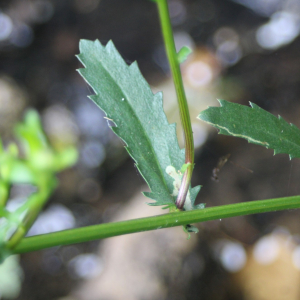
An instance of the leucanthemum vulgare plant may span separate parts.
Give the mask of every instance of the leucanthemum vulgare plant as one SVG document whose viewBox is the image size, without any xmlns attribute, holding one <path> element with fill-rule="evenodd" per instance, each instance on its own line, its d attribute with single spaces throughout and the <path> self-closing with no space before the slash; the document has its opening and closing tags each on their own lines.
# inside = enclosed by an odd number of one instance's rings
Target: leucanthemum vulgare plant
<svg viewBox="0 0 300 300">
<path fill-rule="evenodd" d="M 112 223 L 102 224 L 30 237 L 24 237 L 48 197 L 56 185 L 54 173 L 75 163 L 76 154 L 74 149 L 68 149 L 58 154 L 48 145 L 39 125 L 35 125 L 39 135 L 32 124 L 39 124 L 35 113 L 30 113 L 19 136 L 28 150 L 24 158 L 19 158 L 16 145 L 11 145 L 5 150 L 0 147 L 0 187 L 1 219 L 0 230 L 2 259 L 13 253 L 22 253 L 60 245 L 65 245 L 142 231 L 158 229 L 182 225 L 185 231 L 190 232 L 198 230 L 190 224 L 204 221 L 300 207 L 300 196 L 263 200 L 206 208 L 204 204 L 195 204 L 196 197 L 200 190 L 200 186 L 191 187 L 190 183 L 194 166 L 194 147 L 191 123 L 180 71 L 180 64 L 190 52 L 186 46 L 176 53 L 168 9 L 167 0 L 155 0 L 153 6 L 157 4 L 165 47 L 175 85 L 181 121 L 185 137 L 185 149 L 180 149 L 177 141 L 175 124 L 169 124 L 163 110 L 163 97 L 161 93 L 153 94 L 148 84 L 141 74 L 136 63 L 127 66 L 111 41 L 104 45 L 97 41 L 81 40 L 79 59 L 84 66 L 78 71 L 96 93 L 90 97 L 114 124 L 111 128 L 124 142 L 138 169 L 150 188 L 150 192 L 145 192 L 149 205 L 159 205 L 169 211 L 164 215 Z M 222 107 L 211 107 L 200 113 L 199 119 L 208 123 L 219 129 L 218 133 L 243 138 L 252 143 L 273 149 L 275 154 L 286 153 L 292 158 L 300 157 L 300 132 L 297 127 L 265 111 L 252 103 L 250 107 L 219 100 Z M 11 213 L 5 207 L 9 194 L 9 188 L 15 181 L 29 183 L 36 186 L 36 191 L 29 196 L 22 209 Z M 20 169 L 21 178 L 15 177 L 14 167 Z M 48 166 L 45 162 L 50 156 L 53 163 Z"/>
</svg>

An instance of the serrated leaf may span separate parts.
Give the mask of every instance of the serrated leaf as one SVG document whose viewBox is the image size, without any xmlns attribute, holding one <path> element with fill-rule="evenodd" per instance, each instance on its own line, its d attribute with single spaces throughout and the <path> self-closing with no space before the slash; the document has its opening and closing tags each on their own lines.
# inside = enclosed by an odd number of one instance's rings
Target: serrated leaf
<svg viewBox="0 0 300 300">
<path fill-rule="evenodd" d="M 289 154 L 290 158 L 300 157 L 300 130 L 295 125 L 287 123 L 281 116 L 277 117 L 259 107 L 255 104 L 250 102 L 251 107 L 225 101 L 226 100 L 219 100 L 221 107 L 211 107 L 201 112 L 198 118 L 201 120 L 206 122 L 219 129 L 219 134 L 229 135 L 246 139 L 248 142 L 260 145 L 269 148 L 274 149 L 274 154 L 284 153 Z"/>
<path fill-rule="evenodd" d="M 176 133 L 176 124 L 169 124 L 163 109 L 161 93 L 153 94 L 148 84 L 141 74 L 136 62 L 128 66 L 118 52 L 111 41 L 105 46 L 98 41 L 81 40 L 79 59 L 86 68 L 78 70 L 81 75 L 93 89 L 96 95 L 90 97 L 106 114 L 108 118 L 112 120 L 116 126 L 111 128 L 126 144 L 126 149 L 135 161 L 138 169 L 152 191 L 143 193 L 148 197 L 156 201 L 149 205 L 161 205 L 174 206 L 176 198 L 172 195 L 173 187 L 173 178 L 166 173 L 166 167 L 172 166 L 179 171 L 185 160 L 184 150 L 179 148 Z M 190 190 L 191 201 L 185 208 L 194 207 L 194 201 L 199 187 Z"/>
</svg>

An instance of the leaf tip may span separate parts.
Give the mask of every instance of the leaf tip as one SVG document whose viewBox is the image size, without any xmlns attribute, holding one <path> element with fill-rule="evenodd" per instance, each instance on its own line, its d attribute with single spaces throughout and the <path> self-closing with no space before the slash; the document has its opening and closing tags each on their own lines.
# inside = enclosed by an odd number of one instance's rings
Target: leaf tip
<svg viewBox="0 0 300 300">
<path fill-rule="evenodd" d="M 252 109 L 261 110 L 265 111 L 261 108 L 261 107 L 254 103 L 250 101 L 249 102 L 249 103 Z"/>
<path fill-rule="evenodd" d="M 94 42 L 89 40 L 83 39 L 81 39 L 79 43 L 79 47 L 80 53 L 84 52 L 86 48 L 87 48 Z"/>
<path fill-rule="evenodd" d="M 206 122 L 208 121 L 207 116 L 208 110 L 212 108 L 209 106 L 208 107 L 206 110 L 201 111 L 197 117 L 199 120 Z"/>
<path fill-rule="evenodd" d="M 139 72 L 140 74 L 140 71 L 137 61 L 132 62 L 129 66 L 129 69 L 133 72 Z"/>
<path fill-rule="evenodd" d="M 224 106 L 221 104 L 226 100 L 218 99 L 216 100 L 219 102 L 220 106 Z"/>
<path fill-rule="evenodd" d="M 84 68 L 80 68 L 75 70 L 83 77 L 82 70 L 84 70 Z"/>
<path fill-rule="evenodd" d="M 299 155 L 289 154 L 289 159 L 291 160 L 295 158 L 299 158 Z"/>
<path fill-rule="evenodd" d="M 115 46 L 112 40 L 109 40 L 106 45 L 105 48 L 105 50 L 109 53 L 113 53 L 119 57 L 121 58 L 121 56 Z"/>
</svg>

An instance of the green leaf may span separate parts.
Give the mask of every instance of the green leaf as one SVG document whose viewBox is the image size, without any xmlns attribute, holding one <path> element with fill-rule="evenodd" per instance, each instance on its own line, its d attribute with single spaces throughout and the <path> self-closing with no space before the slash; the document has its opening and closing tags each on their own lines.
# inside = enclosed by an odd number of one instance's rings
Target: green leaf
<svg viewBox="0 0 300 300">
<path fill-rule="evenodd" d="M 300 157 L 300 130 L 295 125 L 287 123 L 281 116 L 276 117 L 253 103 L 250 102 L 251 108 L 247 106 L 228 102 L 224 100 L 219 100 L 221 107 L 211 107 L 201 112 L 198 118 L 201 120 L 206 122 L 219 129 L 219 133 L 221 134 L 244 138 L 248 140 L 248 142 L 260 145 L 269 148 L 274 149 L 274 154 L 285 153 L 289 154 L 290 158 Z"/>
<path fill-rule="evenodd" d="M 172 195 L 174 179 L 166 173 L 167 166 L 172 166 L 176 170 L 180 170 L 185 161 L 184 150 L 179 148 L 176 133 L 176 125 L 168 123 L 166 116 L 163 110 L 162 93 L 153 94 L 148 84 L 141 74 L 136 62 L 128 66 L 118 52 L 111 41 L 105 46 L 98 41 L 81 40 L 79 59 L 86 68 L 78 70 L 82 76 L 97 94 L 89 97 L 106 113 L 108 118 L 114 122 L 115 126 L 110 128 L 126 143 L 126 149 L 135 161 L 138 169 L 150 188 L 151 192 L 145 192 L 144 195 L 156 201 L 149 205 L 166 205 L 171 207 L 175 205 L 176 196 Z M 185 210 L 193 209 L 196 195 L 200 188 L 196 187 L 190 191 L 191 201 L 185 205 Z"/>
<path fill-rule="evenodd" d="M 177 57 L 178 61 L 180 64 L 184 62 L 192 52 L 192 49 L 187 46 L 183 46 L 179 51 L 177 54 Z"/>
<path fill-rule="evenodd" d="M 24 149 L 26 156 L 33 156 L 35 153 L 48 148 L 48 142 L 46 137 L 43 131 L 41 121 L 38 112 L 34 110 L 28 110 L 25 115 L 24 121 L 16 124 L 14 129 L 16 137 L 20 140 Z"/>
</svg>

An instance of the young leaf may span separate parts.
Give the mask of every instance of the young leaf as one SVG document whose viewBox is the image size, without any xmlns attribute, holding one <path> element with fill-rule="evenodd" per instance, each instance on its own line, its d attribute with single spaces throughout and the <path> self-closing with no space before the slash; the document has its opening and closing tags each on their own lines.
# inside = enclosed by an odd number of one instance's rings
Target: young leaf
<svg viewBox="0 0 300 300">
<path fill-rule="evenodd" d="M 178 61 L 180 64 L 184 62 L 192 52 L 191 48 L 190 48 L 187 46 L 183 46 L 179 51 L 177 54 L 177 57 Z"/>
<path fill-rule="evenodd" d="M 126 144 L 126 149 L 135 161 L 138 169 L 152 191 L 143 193 L 148 197 L 156 201 L 149 205 L 161 205 L 174 206 L 175 200 L 173 193 L 173 178 L 167 174 L 166 170 L 169 165 L 179 171 L 185 160 L 184 150 L 179 148 L 176 133 L 175 124 L 169 124 L 163 110 L 161 93 L 153 94 L 149 86 L 141 74 L 136 62 L 128 66 L 123 60 L 111 41 L 105 47 L 98 41 L 81 40 L 79 59 L 86 68 L 78 70 L 81 75 L 93 89 L 96 95 L 90 97 L 106 114 L 108 118 L 112 119 L 116 126 L 111 128 Z M 196 195 L 200 188 L 196 187 L 190 190 L 190 202 L 186 203 L 185 210 L 193 209 Z"/>
<path fill-rule="evenodd" d="M 250 102 L 251 108 L 247 106 L 228 102 L 224 100 L 219 100 L 221 107 L 211 107 L 201 112 L 198 118 L 201 120 L 206 122 L 219 129 L 219 134 L 230 135 L 247 139 L 251 143 L 257 144 L 269 148 L 274 149 L 274 154 L 285 153 L 289 154 L 290 158 L 300 157 L 300 130 L 295 125 L 287 123 L 281 116 L 276 117 L 253 103 Z"/>
</svg>

